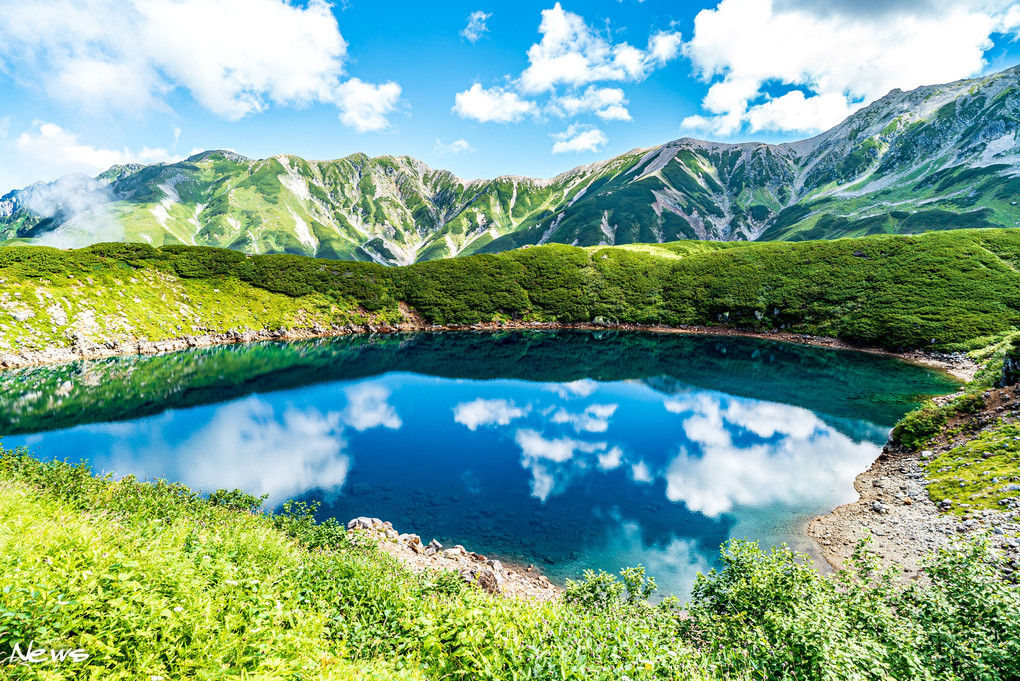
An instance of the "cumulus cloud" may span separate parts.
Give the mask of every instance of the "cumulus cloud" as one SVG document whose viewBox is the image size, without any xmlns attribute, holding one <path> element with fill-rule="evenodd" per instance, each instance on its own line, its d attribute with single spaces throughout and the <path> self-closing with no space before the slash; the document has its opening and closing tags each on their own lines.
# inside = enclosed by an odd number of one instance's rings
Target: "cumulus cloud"
<svg viewBox="0 0 1020 681">
<path fill-rule="evenodd" d="M 643 460 L 631 465 L 631 474 L 633 481 L 641 483 L 651 483 L 655 479 L 648 465 Z"/>
<path fill-rule="evenodd" d="M 604 81 L 636 81 L 645 78 L 654 67 L 665 63 L 678 55 L 680 34 L 671 32 L 659 32 L 650 37 L 648 49 L 642 50 L 624 42 L 615 44 L 600 35 L 589 26 L 581 16 L 564 10 L 558 2 L 554 7 L 543 11 L 539 31 L 543 38 L 528 49 L 529 65 L 520 76 L 520 89 L 526 93 L 541 93 L 549 91 L 560 85 L 581 86 Z"/>
<path fill-rule="evenodd" d="M 481 10 L 472 12 L 469 16 L 467 25 L 461 30 L 460 35 L 473 44 L 483 37 L 488 31 L 487 21 L 492 15 Z"/>
<path fill-rule="evenodd" d="M 456 96 L 453 111 L 462 117 L 484 122 L 517 122 L 541 109 L 562 116 L 593 115 L 604 121 L 631 121 L 624 91 L 617 87 L 606 87 L 606 83 L 632 83 L 644 80 L 650 73 L 677 58 L 681 51 L 682 41 L 680 33 L 672 30 L 659 30 L 649 36 L 645 47 L 637 47 L 626 42 L 617 42 L 590 26 L 581 15 L 566 11 L 558 1 L 553 7 L 542 11 L 539 27 L 540 39 L 527 50 L 528 66 L 515 77 L 508 76 L 506 85 L 486 89 L 478 82 Z M 609 140 L 605 133 L 590 126 L 573 127 L 557 136 L 553 148 L 554 153 L 601 150 Z"/>
<path fill-rule="evenodd" d="M 553 112 L 571 116 L 587 112 L 593 113 L 601 119 L 608 121 L 628 121 L 632 119 L 626 107 L 628 102 L 622 89 L 618 88 L 605 88 L 590 86 L 582 93 L 563 96 L 555 100 L 551 108 Z"/>
<path fill-rule="evenodd" d="M 29 164 L 36 168 L 39 176 L 49 176 L 54 169 L 61 173 L 79 172 L 89 175 L 95 175 L 117 164 L 171 162 L 182 160 L 165 149 L 145 147 L 137 151 L 126 149 L 106 149 L 82 143 L 79 135 L 52 123 L 36 121 L 30 130 L 23 132 L 14 142 L 14 150 L 19 162 Z M 50 172 L 44 171 L 47 165 L 53 166 Z"/>
<path fill-rule="evenodd" d="M 526 416 L 529 411 L 528 407 L 518 407 L 511 401 L 500 399 L 487 400 L 480 398 L 473 401 L 457 404 L 454 408 L 454 420 L 474 431 L 481 426 L 508 425 L 514 420 Z"/>
<path fill-rule="evenodd" d="M 53 181 L 70 174 L 80 173 L 92 177 L 116 164 L 172 162 L 178 161 L 182 158 L 164 148 L 143 147 L 139 150 L 106 148 L 85 143 L 78 134 L 53 123 L 36 120 L 29 129 L 8 142 L 4 161 L 0 166 L 0 196 L 10 189 L 22 188 L 36 181 Z M 84 205 L 83 183 L 76 181 L 56 182 L 48 188 L 39 188 L 36 195 L 45 204 L 64 205 L 71 212 L 93 208 L 99 209 L 107 200 L 97 193 L 89 198 L 90 205 Z M 48 216 L 54 213 L 39 210 L 40 215 Z M 84 245 L 92 242 L 87 240 L 73 245 Z"/>
<path fill-rule="evenodd" d="M 558 463 L 562 463 L 571 460 L 576 452 L 594 452 L 606 449 L 606 443 L 592 443 L 565 437 L 552 439 L 546 438 L 536 431 L 529 429 L 522 429 L 517 431 L 515 438 L 516 443 L 520 446 L 525 457 L 537 459 L 543 459 Z"/>
<path fill-rule="evenodd" d="M 611 449 L 598 455 L 598 467 L 603 470 L 611 470 L 620 466 L 623 459 L 623 452 L 621 448 L 617 447 L 612 447 Z"/>
<path fill-rule="evenodd" d="M 742 131 L 818 132 L 838 123 L 849 114 L 895 88 L 906 89 L 977 75 L 985 65 L 984 52 L 991 47 L 991 35 L 1016 29 L 1013 3 L 990 1 L 958 2 L 933 0 L 906 7 L 901 3 L 884 3 L 886 10 L 865 10 L 858 2 L 817 3 L 774 0 L 722 0 L 715 8 L 703 10 L 696 16 L 693 35 L 682 47 L 697 73 L 711 85 L 702 103 L 705 113 L 684 119 L 683 129 L 726 136 Z"/>
<path fill-rule="evenodd" d="M 479 83 L 475 83 L 468 90 L 455 94 L 455 104 L 452 110 L 460 116 L 482 122 L 510 123 L 520 121 L 524 116 L 537 113 L 537 107 L 534 102 L 524 99 L 515 92 L 500 87 L 484 88 Z"/>
<path fill-rule="evenodd" d="M 401 87 L 396 83 L 391 81 L 381 84 L 367 83 L 358 78 L 352 78 L 336 87 L 333 100 L 340 110 L 340 121 L 361 133 L 386 129 L 390 124 L 387 116 L 396 106 L 401 94 Z"/>
<path fill-rule="evenodd" d="M 464 138 L 460 138 L 448 144 L 443 143 L 440 139 L 436 139 L 433 151 L 439 155 L 459 155 L 468 153 L 472 153 L 476 151 Z"/>
<path fill-rule="evenodd" d="M 575 123 L 564 132 L 552 134 L 556 141 L 552 149 L 552 153 L 580 153 L 600 151 L 608 142 L 608 137 L 604 132 L 594 126 Z"/>
<path fill-rule="evenodd" d="M 605 451 L 608 445 L 604 442 L 591 442 L 581 441 L 566 437 L 558 438 L 547 438 L 537 431 L 530 429 L 519 429 L 515 435 L 515 440 L 522 451 L 522 466 L 532 473 L 532 495 L 544 502 L 554 492 L 564 489 L 567 482 L 579 469 L 583 469 L 585 463 L 572 461 L 577 453 L 592 454 Z"/>
<path fill-rule="evenodd" d="M 0 60 L 23 85 L 40 88 L 52 98 L 76 109 L 90 111 L 168 109 L 167 96 L 176 89 L 186 90 L 203 107 L 232 121 L 276 105 L 304 105 L 316 102 L 334 103 L 340 108 L 342 121 L 358 130 L 381 129 L 378 118 L 399 95 L 399 87 L 391 83 L 369 87 L 360 81 L 341 82 L 348 48 L 326 0 L 311 0 L 303 7 L 279 0 L 0 0 Z"/>
<path fill-rule="evenodd" d="M 391 429 L 398 429 L 402 427 L 403 423 L 396 411 L 388 402 L 390 391 L 383 385 L 371 383 L 363 383 L 344 390 L 349 403 L 342 415 L 345 423 L 359 431 L 381 426 Z"/>
</svg>

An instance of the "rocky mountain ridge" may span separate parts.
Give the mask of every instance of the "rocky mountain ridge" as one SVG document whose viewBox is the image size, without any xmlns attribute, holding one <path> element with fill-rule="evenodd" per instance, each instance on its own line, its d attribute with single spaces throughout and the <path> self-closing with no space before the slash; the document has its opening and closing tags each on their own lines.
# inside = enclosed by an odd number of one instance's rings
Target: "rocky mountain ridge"
<svg viewBox="0 0 1020 681">
<path fill-rule="evenodd" d="M 548 180 L 507 176 L 489 180 L 466 180 L 407 156 L 370 158 L 361 153 L 331 161 L 310 161 L 286 154 L 256 161 L 229 151 L 206 151 L 174 164 L 116 166 L 95 178 L 73 175 L 48 184 L 38 183 L 0 198 L 0 237 L 14 243 L 32 242 L 67 247 L 112 240 L 221 246 L 253 253 L 281 252 L 398 264 L 551 242 L 587 246 L 697 239 L 714 240 L 792 240 L 1020 224 L 1017 196 L 1020 192 L 1020 66 L 987 77 L 891 93 L 812 139 L 782 144 L 709 142 L 685 138 L 573 169 Z"/>
</svg>

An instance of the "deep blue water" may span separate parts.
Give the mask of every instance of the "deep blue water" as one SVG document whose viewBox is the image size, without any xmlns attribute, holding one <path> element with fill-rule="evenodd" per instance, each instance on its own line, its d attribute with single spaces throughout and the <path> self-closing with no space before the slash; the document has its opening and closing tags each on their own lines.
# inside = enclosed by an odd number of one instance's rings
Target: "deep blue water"
<svg viewBox="0 0 1020 681">
<path fill-rule="evenodd" d="M 720 543 L 735 537 L 812 549 L 802 532 L 806 520 L 855 498 L 853 478 L 874 460 L 893 423 L 923 395 L 954 389 L 944 377 L 891 358 L 744 339 L 613 334 L 537 334 L 410 336 L 211 348 L 161 357 L 124 358 L 6 375 L 7 385 L 24 386 L 25 396 L 9 391 L 0 401 L 7 414 L 5 447 L 26 445 L 43 458 L 87 459 L 96 471 L 174 479 L 207 491 L 236 487 L 268 496 L 274 506 L 289 498 L 322 501 L 321 514 L 345 520 L 362 514 L 392 521 L 398 529 L 503 558 L 535 564 L 556 580 L 578 576 L 583 568 L 615 570 L 640 563 L 658 580 L 661 592 L 686 595 L 696 573 L 716 565 Z M 32 409 L 33 385 L 63 384 L 66 397 Z"/>
</svg>

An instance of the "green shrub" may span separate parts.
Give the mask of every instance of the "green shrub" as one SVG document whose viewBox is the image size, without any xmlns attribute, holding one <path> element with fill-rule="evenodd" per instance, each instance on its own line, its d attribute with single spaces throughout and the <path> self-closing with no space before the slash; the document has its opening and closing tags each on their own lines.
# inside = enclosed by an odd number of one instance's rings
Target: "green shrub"
<svg viewBox="0 0 1020 681">
<path fill-rule="evenodd" d="M 896 425 L 891 433 L 893 441 L 910 449 L 917 449 L 939 434 L 948 421 L 950 413 L 947 409 L 928 403 L 904 416 Z"/>
</svg>

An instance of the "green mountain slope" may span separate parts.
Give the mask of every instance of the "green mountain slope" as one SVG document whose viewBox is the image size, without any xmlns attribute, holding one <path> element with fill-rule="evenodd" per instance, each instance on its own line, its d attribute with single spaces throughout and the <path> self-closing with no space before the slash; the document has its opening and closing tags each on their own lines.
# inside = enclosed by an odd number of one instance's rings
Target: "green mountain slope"
<svg viewBox="0 0 1020 681">
<path fill-rule="evenodd" d="M 311 161 L 284 155 L 257 161 L 226 151 L 203 152 L 177 164 L 115 167 L 94 179 L 73 175 L 54 183 L 33 185 L 0 198 L 0 238 L 68 247 L 112 240 L 227 247 L 252 254 L 287 253 L 398 264 L 553 242 L 585 246 L 699 240 L 796 240 L 1020 224 L 1020 144 L 1020 66 L 985 78 L 891 93 L 813 139 L 779 145 L 711 143 L 687 138 L 574 169 L 549 180 L 509 177 L 468 182 L 409 157 L 371 158 L 358 154 L 334 161 Z"/>
</svg>

